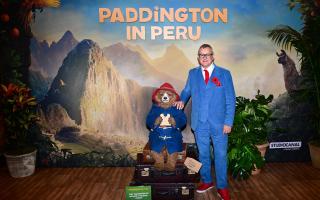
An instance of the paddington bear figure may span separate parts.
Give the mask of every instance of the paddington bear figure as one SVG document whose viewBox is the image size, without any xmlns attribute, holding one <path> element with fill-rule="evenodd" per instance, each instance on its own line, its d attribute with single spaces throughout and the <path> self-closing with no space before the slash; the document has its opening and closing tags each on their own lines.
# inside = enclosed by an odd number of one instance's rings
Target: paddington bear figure
<svg viewBox="0 0 320 200">
<path fill-rule="evenodd" d="M 178 157 L 178 152 L 181 152 L 183 147 L 182 132 L 181 134 L 182 129 L 186 126 L 186 115 L 182 110 L 178 110 L 173 104 L 175 101 L 179 101 L 180 97 L 172 86 L 172 85 L 168 83 L 164 83 L 158 88 L 153 92 L 152 98 L 153 104 L 148 114 L 146 122 L 148 127 L 150 131 L 149 138 L 149 142 L 151 150 L 151 155 L 155 161 L 154 167 L 160 170 L 174 171 L 176 162 Z M 165 161 L 163 152 L 165 152 L 167 159 L 166 163 Z"/>
</svg>

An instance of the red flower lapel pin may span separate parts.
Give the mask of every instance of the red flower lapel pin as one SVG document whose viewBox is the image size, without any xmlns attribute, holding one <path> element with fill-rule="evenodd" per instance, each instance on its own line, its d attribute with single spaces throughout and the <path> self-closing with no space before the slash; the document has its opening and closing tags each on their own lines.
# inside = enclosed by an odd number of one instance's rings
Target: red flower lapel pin
<svg viewBox="0 0 320 200">
<path fill-rule="evenodd" d="M 221 85 L 221 83 L 217 77 L 213 77 L 212 80 L 213 83 L 218 87 L 222 86 Z"/>
</svg>

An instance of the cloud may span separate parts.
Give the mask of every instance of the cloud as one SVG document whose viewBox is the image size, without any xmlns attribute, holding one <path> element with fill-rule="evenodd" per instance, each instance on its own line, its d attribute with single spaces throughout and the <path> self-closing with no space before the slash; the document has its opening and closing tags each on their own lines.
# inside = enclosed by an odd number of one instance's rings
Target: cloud
<svg viewBox="0 0 320 200">
<path fill-rule="evenodd" d="M 36 37 L 41 40 L 46 40 L 50 42 L 55 41 L 61 37 L 65 32 L 66 30 L 70 30 L 72 32 L 77 36 L 80 36 L 85 30 L 85 26 L 83 23 L 83 15 L 73 10 L 66 10 L 48 9 L 41 13 L 36 13 L 36 21 L 32 25 L 32 30 Z"/>
<path fill-rule="evenodd" d="M 232 58 L 233 62 L 241 62 L 247 58 L 247 46 L 244 45 L 234 44 L 229 47 L 231 48 L 228 48 L 226 53 L 233 56 L 230 57 L 231 60 Z"/>
</svg>

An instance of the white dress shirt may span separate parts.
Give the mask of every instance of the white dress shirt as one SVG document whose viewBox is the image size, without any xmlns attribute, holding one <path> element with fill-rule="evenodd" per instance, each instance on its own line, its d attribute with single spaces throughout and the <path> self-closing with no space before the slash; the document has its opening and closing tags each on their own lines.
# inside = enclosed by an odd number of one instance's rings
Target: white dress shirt
<svg viewBox="0 0 320 200">
<path fill-rule="evenodd" d="M 215 66 L 213 63 L 207 68 L 206 69 L 209 73 L 209 78 L 210 78 Z M 205 81 L 205 70 L 204 72 L 205 68 L 201 66 L 202 72 L 202 74 Z"/>
</svg>

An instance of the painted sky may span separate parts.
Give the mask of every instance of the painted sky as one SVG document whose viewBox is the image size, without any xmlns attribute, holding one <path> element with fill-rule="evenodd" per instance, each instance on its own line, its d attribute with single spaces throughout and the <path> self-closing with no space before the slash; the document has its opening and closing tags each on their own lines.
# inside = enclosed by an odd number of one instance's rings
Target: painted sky
<svg viewBox="0 0 320 200">
<path fill-rule="evenodd" d="M 32 27 L 33 32 L 36 37 L 41 40 L 46 40 L 50 42 L 58 40 L 66 30 L 72 31 L 78 40 L 89 38 L 97 42 L 102 48 L 118 42 L 141 45 L 148 53 L 150 57 L 154 58 L 162 56 L 168 45 L 173 44 L 181 48 L 190 60 L 195 64 L 197 63 L 196 56 L 198 47 L 203 43 L 209 43 L 214 47 L 216 58 L 215 63 L 231 70 L 234 79 L 237 95 L 241 95 L 251 97 L 255 94 L 257 89 L 259 89 L 266 94 L 272 93 L 276 96 L 284 92 L 283 74 L 281 66 L 277 62 L 277 58 L 275 52 L 281 49 L 275 46 L 266 36 L 266 31 L 271 29 L 280 24 L 289 25 L 299 30 L 302 26 L 302 22 L 299 14 L 294 10 L 291 12 L 287 6 L 288 0 L 244 0 L 240 1 L 230 0 L 145 0 L 111 0 L 107 1 L 95 0 L 62 0 L 60 9 L 46 9 L 41 13 L 36 13 L 36 19 Z M 98 7 L 112 8 L 119 7 L 123 9 L 127 7 L 132 7 L 136 8 L 143 7 L 154 8 L 155 6 L 169 8 L 191 7 L 228 8 L 228 23 L 203 23 L 191 24 L 190 22 L 182 23 L 159 23 L 161 24 L 147 23 L 142 24 L 148 27 L 153 25 L 162 26 L 170 25 L 189 26 L 201 26 L 202 30 L 200 40 L 195 41 L 187 40 L 151 40 L 148 35 L 146 40 L 126 41 L 126 25 L 140 26 L 142 23 L 98 23 Z M 295 51 L 289 54 L 297 61 Z"/>
</svg>

